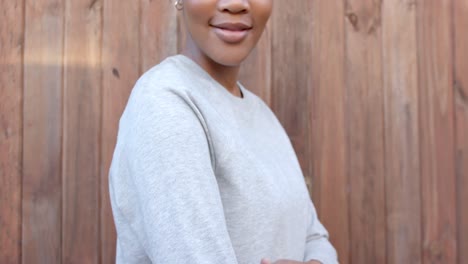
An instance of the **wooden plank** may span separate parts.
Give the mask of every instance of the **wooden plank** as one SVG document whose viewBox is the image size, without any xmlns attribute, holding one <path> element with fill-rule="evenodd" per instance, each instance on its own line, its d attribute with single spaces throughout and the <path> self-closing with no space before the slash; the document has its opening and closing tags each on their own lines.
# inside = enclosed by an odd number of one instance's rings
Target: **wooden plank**
<svg viewBox="0 0 468 264">
<path fill-rule="evenodd" d="M 421 181 L 423 263 L 433 263 L 456 264 L 456 205 L 454 155 L 453 88 L 452 36 L 451 32 L 452 0 L 429 0 L 417 6 L 419 81 L 419 122 Z"/>
<path fill-rule="evenodd" d="M 240 70 L 239 78 L 242 85 L 260 97 L 269 105 L 271 105 L 271 29 L 271 19 L 267 25 L 264 32 L 257 45 L 248 57 L 243 63 Z"/>
<path fill-rule="evenodd" d="M 24 93 L 23 170 L 23 184 L 22 259 L 23 263 L 45 263 L 52 264 L 61 262 L 61 149 L 62 123 L 62 95 L 63 7 L 63 2 L 59 0 L 27 0 L 26 5 L 24 68 Z"/>
<path fill-rule="evenodd" d="M 345 62 L 344 1 L 308 1 L 310 6 L 301 8 L 292 16 L 298 16 L 305 20 L 300 23 L 294 23 L 287 26 L 296 28 L 298 24 L 308 24 L 309 30 L 297 28 L 297 34 L 308 41 L 306 49 L 312 52 L 311 56 L 303 56 L 304 52 L 298 52 L 291 63 L 286 66 L 295 65 L 298 58 L 303 58 L 311 65 L 304 68 L 303 64 L 298 64 L 300 68 L 294 68 L 296 73 L 292 72 L 292 76 L 298 72 L 304 72 L 308 77 L 307 82 L 297 89 L 303 89 L 305 85 L 310 92 L 308 107 L 303 110 L 311 113 L 309 128 L 311 154 L 308 158 L 312 163 L 314 181 L 312 186 L 314 199 L 317 206 L 320 218 L 330 233 L 331 240 L 338 252 L 340 262 L 349 263 L 350 255 L 348 197 L 349 190 L 346 165 L 346 149 L 345 132 L 346 126 L 344 112 L 345 100 L 345 74 L 344 70 Z M 298 49 L 293 45 L 285 46 L 281 49 Z M 289 90 L 295 86 L 288 85 L 284 87 Z M 282 9 L 290 9 L 287 5 Z"/>
<path fill-rule="evenodd" d="M 271 50 L 272 78 L 271 97 L 271 107 L 279 120 L 282 124 L 291 140 L 300 163 L 305 177 L 309 179 L 311 170 L 310 165 L 307 161 L 310 156 L 310 152 L 307 133 L 309 126 L 309 120 L 307 100 L 309 95 L 310 75 L 310 62 L 312 57 L 308 39 L 300 37 L 299 32 L 306 34 L 311 30 L 310 24 L 306 22 L 307 13 L 311 6 L 309 1 L 300 0 L 291 2 L 276 1 L 274 4 L 271 23 L 272 39 Z M 284 30 L 292 25 L 296 25 L 299 27 L 294 30 Z"/>
<path fill-rule="evenodd" d="M 276 1 L 274 7 L 272 26 L 272 108 L 285 128 L 295 148 L 320 218 L 330 233 L 332 242 L 337 249 L 342 262 L 348 262 L 348 216 L 345 167 L 343 93 L 343 71 L 342 66 L 344 62 L 343 25 L 336 22 L 336 15 L 344 8 L 341 3 L 334 1 L 310 1 L 302 0 L 288 2 Z M 308 20 L 313 17 L 313 24 Z"/>
<path fill-rule="evenodd" d="M 468 263 L 468 208 L 466 204 L 468 200 L 468 129 L 468 52 L 468 34 L 467 30 L 468 26 L 468 0 L 454 0 L 454 19 L 453 23 L 454 27 L 455 47 L 454 57 L 455 63 L 455 79 L 454 83 L 455 109 L 455 116 L 456 128 L 455 133 L 456 155 L 455 159 L 456 163 L 457 207 L 457 220 L 458 264 Z"/>
<path fill-rule="evenodd" d="M 346 112 L 347 158 L 350 193 L 350 263 L 386 263 L 385 202 L 385 196 L 384 145 L 382 140 L 384 133 L 383 121 L 382 58 L 381 2 L 372 0 L 347 0 L 345 13 L 346 17 Z"/>
<path fill-rule="evenodd" d="M 0 1 L 0 16 L 3 20 L 0 24 L 0 142 L 0 206 L 1 210 L 0 217 L 0 263 L 20 263 L 21 259 L 21 195 L 22 131 L 22 91 L 23 85 L 22 76 L 23 72 L 22 63 L 23 41 L 24 1 Z"/>
<path fill-rule="evenodd" d="M 421 216 L 419 152 L 418 113 L 418 92 L 416 26 L 416 2 L 412 0 L 402 1 L 383 1 L 382 16 L 383 55 L 385 118 L 385 184 L 387 219 L 387 263 L 421 263 Z"/>
<path fill-rule="evenodd" d="M 140 41 L 141 57 L 142 73 L 169 56 L 177 53 L 177 10 L 174 6 L 173 1 L 161 1 L 141 0 L 141 37 L 143 41 Z"/>
<path fill-rule="evenodd" d="M 101 211 L 100 215 L 101 239 L 101 263 L 114 263 L 116 250 L 116 234 L 109 197 L 108 176 L 110 164 L 115 146 L 118 127 L 118 123 L 129 96 L 130 92 L 139 76 L 140 60 L 139 42 L 140 40 L 140 2 L 128 1 L 104 0 L 103 21 L 104 25 L 103 34 L 102 65 L 103 76 L 101 147 Z"/>
<path fill-rule="evenodd" d="M 86 0 L 68 0 L 66 3 L 64 75 L 63 149 L 62 153 L 63 195 L 62 236 L 62 263 L 99 263 L 99 255 L 99 164 L 100 111 L 101 77 L 100 71 L 102 16 L 101 17 L 102 1 L 91 2 Z"/>
</svg>

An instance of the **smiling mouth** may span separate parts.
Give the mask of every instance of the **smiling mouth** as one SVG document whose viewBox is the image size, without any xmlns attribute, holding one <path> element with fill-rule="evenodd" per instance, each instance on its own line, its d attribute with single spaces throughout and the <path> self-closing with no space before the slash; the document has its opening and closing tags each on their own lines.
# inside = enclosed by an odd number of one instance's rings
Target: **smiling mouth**
<svg viewBox="0 0 468 264">
<path fill-rule="evenodd" d="M 230 44 L 234 44 L 242 42 L 248 35 L 251 30 L 252 30 L 252 26 L 246 24 L 240 23 L 221 23 L 219 24 L 211 25 L 211 26 L 214 30 L 215 34 L 223 41 Z"/>
</svg>

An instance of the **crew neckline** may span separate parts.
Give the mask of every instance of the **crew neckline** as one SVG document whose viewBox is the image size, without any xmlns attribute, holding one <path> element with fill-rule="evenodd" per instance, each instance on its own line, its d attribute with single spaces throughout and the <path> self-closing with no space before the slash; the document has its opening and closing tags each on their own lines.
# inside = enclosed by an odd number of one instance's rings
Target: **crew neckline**
<svg viewBox="0 0 468 264">
<path fill-rule="evenodd" d="M 243 97 L 239 97 L 233 94 L 216 80 L 204 69 L 200 65 L 190 58 L 182 54 L 178 54 L 173 56 L 179 59 L 188 66 L 190 66 L 189 68 L 194 70 L 194 71 L 207 79 L 216 86 L 214 90 L 219 90 L 223 95 L 225 97 L 234 102 L 244 103 L 248 101 L 249 94 L 246 88 L 238 81 L 236 82 Z"/>
</svg>

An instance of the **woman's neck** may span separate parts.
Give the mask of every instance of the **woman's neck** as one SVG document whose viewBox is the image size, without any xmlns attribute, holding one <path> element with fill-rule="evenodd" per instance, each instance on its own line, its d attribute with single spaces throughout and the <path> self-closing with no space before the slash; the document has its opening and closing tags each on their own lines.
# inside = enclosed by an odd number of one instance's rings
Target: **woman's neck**
<svg viewBox="0 0 468 264">
<path fill-rule="evenodd" d="M 218 82 L 223 86 L 231 93 L 236 96 L 241 97 L 240 91 L 237 83 L 239 72 L 240 66 L 227 66 L 217 63 L 204 54 L 200 52 L 198 48 L 194 47 L 194 45 L 189 42 L 186 46 L 182 53 L 184 55 L 188 57 L 194 61 L 204 69 L 212 78 Z"/>
</svg>

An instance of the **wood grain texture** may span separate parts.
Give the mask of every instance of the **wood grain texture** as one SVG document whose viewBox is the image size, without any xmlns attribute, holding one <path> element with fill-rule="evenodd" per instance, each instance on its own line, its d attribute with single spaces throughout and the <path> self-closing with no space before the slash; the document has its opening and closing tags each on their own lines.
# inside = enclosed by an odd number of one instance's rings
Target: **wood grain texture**
<svg viewBox="0 0 468 264">
<path fill-rule="evenodd" d="M 468 62 L 468 0 L 351 0 L 295 1 L 273 0 L 275 5 L 271 19 L 260 41 L 241 68 L 240 81 L 270 106 L 286 129 L 295 149 L 320 219 L 329 231 L 342 263 L 449 263 L 468 263 Z M 0 3 L 0 189 L 0 263 L 115 263 L 116 235 L 109 199 L 108 175 L 120 117 L 136 80 L 142 73 L 168 56 L 182 50 L 186 33 L 180 14 L 169 0 L 120 1 L 116 0 L 5 0 Z"/>
<path fill-rule="evenodd" d="M 271 63 L 276 66 L 272 73 L 272 81 L 271 94 L 272 96 L 271 107 L 288 134 L 299 160 L 304 175 L 309 178 L 311 170 L 309 162 L 306 158 L 310 156 L 309 141 L 307 134 L 309 127 L 309 112 L 307 102 L 311 89 L 310 70 L 312 54 L 307 39 L 303 38 L 295 31 L 287 30 L 286 25 L 294 24 L 300 27 L 297 31 L 310 32 L 311 28 L 309 24 L 305 21 L 311 9 L 310 1 L 301 0 L 292 2 L 276 1 L 274 5 L 273 14 L 274 19 L 271 23 L 271 46 L 272 52 Z"/>
<path fill-rule="evenodd" d="M 457 242 L 458 264 L 468 263 L 468 208 L 467 204 L 468 198 L 468 121 L 468 33 L 468 0 L 456 0 L 454 3 L 453 23 L 454 27 L 454 48 L 455 78 L 453 87 L 455 100 L 455 119 L 456 125 L 455 134 L 456 154 L 455 158 L 456 170 L 457 200 Z"/>
<path fill-rule="evenodd" d="M 417 6 L 418 55 L 419 69 L 419 132 L 421 177 L 422 231 L 423 263 L 433 263 L 456 264 L 456 205 L 454 155 L 453 88 L 452 90 L 453 72 L 451 28 L 452 0 L 429 0 Z"/>
<path fill-rule="evenodd" d="M 385 174 L 384 167 L 385 153 L 383 140 L 384 136 L 383 115 L 383 92 L 382 57 L 381 2 L 373 0 L 347 0 L 345 9 L 346 21 L 346 115 L 347 163 L 350 192 L 350 263 L 373 263 L 386 264 L 385 247 L 386 243 L 385 217 Z"/>
<path fill-rule="evenodd" d="M 109 197 L 108 175 L 113 153 L 115 146 L 119 121 L 124 108 L 128 100 L 129 95 L 139 75 L 140 69 L 140 6 L 141 2 L 135 1 L 104 0 L 103 21 L 104 25 L 103 34 L 102 64 L 103 82 L 103 86 L 101 142 L 101 169 L 100 173 L 101 181 L 101 213 L 100 217 L 101 225 L 101 263 L 114 263 L 116 250 L 116 234 Z"/>
<path fill-rule="evenodd" d="M 61 262 L 61 225 L 62 207 L 61 198 L 62 194 L 61 175 L 62 104 L 63 22 L 63 2 L 59 0 L 27 0 L 25 7 L 26 16 L 25 29 L 24 75 L 23 172 L 23 184 L 22 263 L 43 263 L 52 264 Z"/>
<path fill-rule="evenodd" d="M 160 62 L 165 58 L 169 56 L 177 53 L 177 11 L 173 4 L 173 1 L 163 1 L 141 0 L 141 31 L 140 36 L 141 61 L 142 73 Z"/>
<path fill-rule="evenodd" d="M 344 113 L 345 77 L 344 66 L 345 60 L 344 1 L 309 1 L 311 6 L 300 9 L 309 12 L 304 15 L 297 10 L 295 16 L 302 16 L 305 23 L 311 28 L 307 31 L 300 29 L 294 30 L 306 43 L 307 49 L 312 51 L 311 57 L 306 58 L 311 64 L 310 68 L 297 68 L 295 72 L 288 72 L 297 79 L 297 72 L 303 72 L 311 76 L 310 83 L 307 87 L 310 91 L 307 110 L 312 113 L 309 119 L 311 156 L 303 157 L 311 160 L 313 170 L 312 195 L 316 202 L 320 218 L 330 233 L 330 239 L 338 251 L 340 262 L 349 263 L 350 252 L 348 203 L 349 199 L 349 189 L 346 164 L 345 118 Z M 294 61 L 305 57 L 298 52 L 292 60 Z M 291 45 L 289 49 L 295 50 L 297 46 Z M 298 24 L 290 24 L 286 27 L 291 27 Z M 313 195 L 317 191 L 319 198 Z"/>
<path fill-rule="evenodd" d="M 68 0 L 66 2 L 65 19 L 64 78 L 63 136 L 62 171 L 63 178 L 62 187 L 63 191 L 62 236 L 62 263 L 99 263 L 100 250 L 99 215 L 99 172 L 99 155 L 101 88 L 101 73 L 100 69 L 102 22 L 102 1 L 90 2 L 86 0 Z"/>
<path fill-rule="evenodd" d="M 416 27 L 416 2 L 412 0 L 402 1 L 383 1 L 382 31 L 383 35 L 383 68 L 384 72 L 385 124 L 385 182 L 387 225 L 387 264 L 406 263 L 421 263 L 421 215 L 419 151 L 418 136 L 418 85 L 417 62 Z"/>
<path fill-rule="evenodd" d="M 21 259 L 21 184 L 22 176 L 21 172 L 22 156 L 22 105 L 23 71 L 22 62 L 24 27 L 23 23 L 24 19 L 24 1 L 0 1 L 0 16 L 3 20 L 0 24 L 0 142 L 0 206 L 1 210 L 0 217 L 0 263 L 20 263 Z"/>
</svg>

